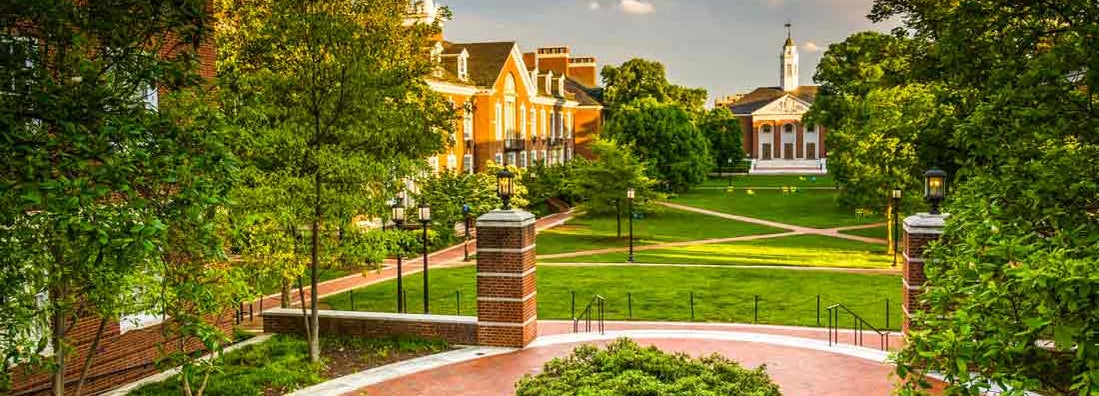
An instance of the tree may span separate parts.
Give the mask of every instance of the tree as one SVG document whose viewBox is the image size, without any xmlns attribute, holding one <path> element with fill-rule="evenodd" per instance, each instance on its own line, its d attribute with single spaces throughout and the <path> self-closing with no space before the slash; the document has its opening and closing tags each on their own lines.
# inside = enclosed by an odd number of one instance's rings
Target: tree
<svg viewBox="0 0 1099 396">
<path fill-rule="evenodd" d="M 420 192 L 416 200 L 420 202 L 426 202 L 430 205 L 433 223 L 438 224 L 436 228 L 441 240 L 448 243 L 454 240 L 454 225 L 464 220 L 462 210 L 468 204 L 470 217 L 475 218 L 493 209 L 499 208 L 501 201 L 497 194 L 496 178 L 494 173 L 478 173 L 444 172 L 436 175 L 430 175 L 419 180 Z"/>
<path fill-rule="evenodd" d="M 612 113 L 620 107 L 642 98 L 652 98 L 662 103 L 676 103 L 693 112 L 698 112 L 702 111 L 707 95 L 704 89 L 688 88 L 670 84 L 666 78 L 664 65 L 658 62 L 638 58 L 634 58 L 618 66 L 607 65 L 602 70 L 604 101 Z"/>
<path fill-rule="evenodd" d="M 570 205 L 577 203 L 580 198 L 568 185 L 575 178 L 575 171 L 588 165 L 588 160 L 583 157 L 575 157 L 567 161 L 546 166 L 545 161 L 539 160 L 526 169 L 524 185 L 527 189 L 530 203 L 527 209 L 537 214 L 542 215 L 551 213 L 550 201 L 554 199 L 560 200 Z"/>
<path fill-rule="evenodd" d="M 194 65 L 198 47 L 209 34 L 210 22 L 202 0 L 81 2 L 62 0 L 45 0 L 32 2 L 6 2 L 0 5 L 0 41 L 4 46 L 0 79 L 4 82 L 0 99 L 0 148 L 7 156 L 0 169 L 0 264 L 0 317 L 4 376 L 15 361 L 37 368 L 45 359 L 38 354 L 52 348 L 47 368 L 53 371 L 51 389 L 54 395 L 66 394 L 70 331 L 76 318 L 99 317 L 101 322 L 76 384 L 79 393 L 107 322 L 133 312 L 131 306 L 143 299 L 141 293 L 160 272 L 156 265 L 170 247 L 170 225 L 182 220 L 202 227 L 204 223 L 193 214 L 219 206 L 220 184 L 209 179 L 213 173 L 228 172 L 229 153 L 223 150 L 217 133 L 168 111 L 156 111 L 156 92 L 181 92 L 195 88 L 199 81 Z M 42 332 L 44 326 L 51 330 L 47 338 Z"/>
<path fill-rule="evenodd" d="M 636 193 L 635 201 L 642 204 L 655 195 L 652 189 L 654 182 L 647 176 L 645 165 L 628 149 L 608 140 L 594 140 L 590 146 L 596 159 L 585 163 L 576 169 L 568 184 L 575 194 L 583 199 L 583 206 L 586 211 L 595 214 L 604 214 L 615 213 L 619 203 L 625 199 L 627 189 L 634 188 Z"/>
<path fill-rule="evenodd" d="M 322 260 L 331 262 L 357 251 L 362 245 L 345 244 L 345 237 L 354 224 L 353 219 L 360 215 L 380 215 L 393 190 L 385 191 L 402 175 L 407 175 L 422 165 L 422 159 L 442 149 L 456 116 L 446 99 L 432 92 L 423 79 L 434 67 L 424 44 L 439 28 L 437 24 L 404 26 L 407 2 L 394 0 L 363 2 L 348 1 L 308 2 L 281 0 L 261 2 L 226 0 L 220 8 L 226 15 L 224 33 L 233 37 L 222 42 L 223 62 L 220 68 L 229 74 L 223 86 L 237 96 L 235 103 L 259 105 L 241 107 L 243 128 L 253 134 L 259 151 L 249 156 L 268 177 L 259 180 L 275 182 L 285 198 L 278 207 L 293 228 L 308 223 L 311 299 L 307 330 L 312 362 L 320 360 L 317 278 Z"/>
<path fill-rule="evenodd" d="M 925 68 L 938 71 L 934 80 L 950 93 L 936 100 L 953 106 L 957 122 L 948 126 L 930 125 L 948 139 L 949 149 L 961 162 L 947 210 L 950 214 L 941 241 L 928 251 L 927 280 L 921 300 L 926 308 L 912 318 L 916 330 L 909 333 L 905 348 L 897 357 L 899 375 L 906 380 L 904 394 L 917 393 L 923 371 L 935 371 L 945 377 L 949 394 L 977 394 L 993 385 L 1010 389 L 1009 395 L 1032 391 L 1048 395 L 1095 395 L 1099 390 L 1099 302 L 1094 298 L 1099 287 L 1099 221 L 1099 184 L 1094 176 L 1099 169 L 1099 114 L 1095 92 L 1099 85 L 1099 43 L 1093 36 L 1099 25 L 1099 5 L 1085 1 L 1033 2 L 980 0 L 940 1 L 877 0 L 871 17 L 876 20 L 896 18 L 904 21 L 905 34 L 923 42 L 935 56 Z"/>
<path fill-rule="evenodd" d="M 662 184 L 661 188 L 668 191 L 684 191 L 693 185 L 703 182 L 713 163 L 708 147 L 708 142 L 692 121 L 689 113 L 677 105 L 660 103 L 651 98 L 644 98 L 623 106 L 610 117 L 602 132 L 603 137 L 629 147 L 641 160 L 647 163 L 650 174 Z"/>
<path fill-rule="evenodd" d="M 714 158 L 717 169 L 725 169 L 729 164 L 738 165 L 744 159 L 745 155 L 743 150 L 741 124 L 729 109 L 723 107 L 719 107 L 706 112 L 699 122 L 699 129 L 709 142 L 710 152 Z"/>
<path fill-rule="evenodd" d="M 580 345 L 567 358 L 555 358 L 545 364 L 542 373 L 534 376 L 526 375 L 516 383 L 516 396 L 586 395 L 601 394 L 672 395 L 693 394 L 706 395 L 710 394 L 776 396 L 781 394 L 778 385 L 772 382 L 763 366 L 750 370 L 718 354 L 694 358 L 684 353 L 668 354 L 652 346 L 644 348 L 628 338 L 621 338 L 601 349 L 592 345 Z"/>
</svg>

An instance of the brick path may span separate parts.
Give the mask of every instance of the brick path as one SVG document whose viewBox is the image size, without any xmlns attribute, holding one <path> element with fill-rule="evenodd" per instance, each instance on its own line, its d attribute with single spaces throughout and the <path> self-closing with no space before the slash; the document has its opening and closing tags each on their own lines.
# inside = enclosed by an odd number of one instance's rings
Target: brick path
<svg viewBox="0 0 1099 396">
<path fill-rule="evenodd" d="M 606 338 L 571 342 L 584 336 L 567 335 L 571 330 L 571 323 L 566 321 L 539 321 L 540 339 L 526 349 L 453 364 L 397 377 L 362 388 L 345 396 L 366 394 L 400 396 L 407 395 L 444 394 L 449 396 L 513 394 L 515 382 L 524 375 L 540 373 L 542 364 L 553 358 L 565 356 L 579 344 L 605 344 L 618 333 L 630 335 L 643 345 L 653 345 L 666 351 L 685 352 L 695 356 L 713 353 L 719 353 L 750 368 L 765 364 L 769 374 L 787 396 L 810 396 L 889 395 L 893 387 L 892 366 L 885 362 L 885 353 L 867 348 L 844 346 L 832 348 L 820 343 L 827 338 L 825 329 L 744 325 L 634 322 L 608 322 Z M 752 338 L 780 338 L 785 342 L 752 341 Z M 851 333 L 846 331 L 842 341 L 850 341 Z M 900 340 L 896 339 L 893 346 L 899 346 Z"/>
</svg>

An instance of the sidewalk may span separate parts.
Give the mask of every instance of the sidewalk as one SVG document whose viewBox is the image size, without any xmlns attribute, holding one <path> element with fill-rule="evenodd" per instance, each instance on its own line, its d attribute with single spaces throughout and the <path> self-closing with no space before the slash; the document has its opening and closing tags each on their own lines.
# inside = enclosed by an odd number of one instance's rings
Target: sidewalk
<svg viewBox="0 0 1099 396">
<path fill-rule="evenodd" d="M 339 278 L 326 281 L 318 284 L 318 297 L 322 298 L 350 290 L 396 278 L 396 261 L 387 259 L 380 270 L 366 274 L 358 273 Z M 428 259 L 428 269 L 444 268 L 467 265 L 463 260 L 465 252 L 464 247 L 465 243 L 460 243 L 429 254 Z M 569 211 L 545 216 L 537 220 L 535 225 L 537 232 L 560 225 L 571 219 L 574 211 Z M 253 312 L 261 312 L 268 309 L 281 307 L 281 294 L 272 294 L 259 299 L 253 302 Z M 415 274 L 423 270 L 422 256 L 405 258 L 403 268 L 403 275 Z M 294 305 L 303 301 L 307 304 L 310 300 L 311 288 L 304 287 L 304 300 L 300 299 L 297 288 L 293 289 L 290 298 L 290 304 Z M 476 240 L 471 238 L 467 245 L 471 256 L 476 253 Z"/>
</svg>

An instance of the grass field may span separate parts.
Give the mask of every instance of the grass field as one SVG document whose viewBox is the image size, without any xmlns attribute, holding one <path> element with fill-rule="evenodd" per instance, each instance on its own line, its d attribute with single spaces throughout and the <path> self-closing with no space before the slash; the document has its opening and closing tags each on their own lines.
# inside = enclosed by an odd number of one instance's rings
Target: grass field
<svg viewBox="0 0 1099 396">
<path fill-rule="evenodd" d="M 641 263 L 721 265 L 761 265 L 811 267 L 876 268 L 889 268 L 892 262 L 891 256 L 885 255 L 886 247 L 881 245 L 815 235 L 797 235 L 778 238 L 716 244 L 704 244 L 636 252 L 635 261 Z M 621 263 L 626 261 L 627 252 L 542 260 L 548 262 L 601 263 Z"/>
<path fill-rule="evenodd" d="M 754 194 L 748 194 L 747 189 L 738 189 L 731 193 L 723 190 L 694 190 L 680 195 L 671 202 L 732 214 L 746 216 L 790 224 L 818 228 L 826 228 L 865 224 L 885 221 L 884 216 L 878 215 L 857 217 L 855 213 L 841 208 L 836 203 L 836 191 L 802 190 L 785 196 L 780 190 L 754 190 Z"/>
<path fill-rule="evenodd" d="M 573 291 L 578 314 L 596 293 L 605 298 L 606 320 L 691 321 L 691 294 L 693 293 L 694 321 L 751 323 L 756 320 L 755 299 L 759 295 L 758 323 L 809 326 L 817 326 L 817 296 L 821 295 L 821 324 L 827 324 L 827 305 L 842 303 L 877 327 L 885 326 L 886 298 L 889 304 L 889 328 L 899 328 L 901 287 L 900 276 L 844 273 L 840 272 L 763 269 L 655 267 L 563 267 L 541 266 L 537 271 L 539 319 L 570 319 L 572 315 Z M 430 271 L 431 313 L 476 315 L 475 268 L 471 266 Z M 395 312 L 396 282 L 391 280 L 354 291 L 355 309 L 361 311 Z M 415 274 L 405 277 L 409 313 L 422 313 L 421 277 Z M 351 293 L 345 293 L 322 300 L 334 309 L 351 310 Z M 845 316 L 843 326 L 850 326 L 850 318 Z"/>
<path fill-rule="evenodd" d="M 735 187 L 781 187 L 786 186 L 809 187 L 834 187 L 833 180 L 830 175 L 802 176 L 792 175 L 740 175 L 736 176 L 732 176 L 732 185 Z M 707 187 L 724 187 L 730 184 L 728 176 L 719 178 L 710 178 L 700 186 Z"/>
<path fill-rule="evenodd" d="M 733 221 L 696 213 L 655 206 L 644 218 L 634 220 L 635 245 L 643 245 L 670 242 L 774 233 L 782 232 L 783 230 L 769 227 Z M 537 239 L 537 254 L 550 254 L 628 246 L 628 216 L 623 212 L 622 225 L 622 238 L 617 238 L 617 225 L 615 217 L 594 217 L 584 216 L 571 220 L 564 225 L 539 233 Z"/>
<path fill-rule="evenodd" d="M 871 228 L 851 230 L 841 231 L 842 234 L 861 236 L 883 239 L 888 239 L 888 226 L 880 226 Z"/>
</svg>

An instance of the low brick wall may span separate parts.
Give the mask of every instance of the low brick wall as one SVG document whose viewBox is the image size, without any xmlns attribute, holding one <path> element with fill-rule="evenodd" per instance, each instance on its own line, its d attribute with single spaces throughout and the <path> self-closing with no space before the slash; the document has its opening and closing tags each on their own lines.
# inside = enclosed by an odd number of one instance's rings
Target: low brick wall
<svg viewBox="0 0 1099 396">
<path fill-rule="evenodd" d="M 451 343 L 471 345 L 477 344 L 477 318 L 469 316 L 433 315 L 343 311 L 321 310 L 319 316 L 320 334 L 325 335 L 358 336 L 375 337 L 397 335 L 411 335 L 429 338 L 443 339 Z M 301 309 L 280 309 L 267 310 L 263 314 L 264 333 L 305 334 L 305 325 Z"/>
</svg>

